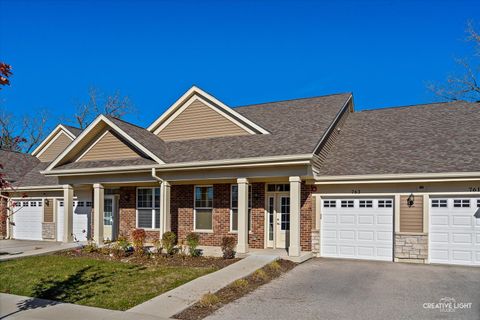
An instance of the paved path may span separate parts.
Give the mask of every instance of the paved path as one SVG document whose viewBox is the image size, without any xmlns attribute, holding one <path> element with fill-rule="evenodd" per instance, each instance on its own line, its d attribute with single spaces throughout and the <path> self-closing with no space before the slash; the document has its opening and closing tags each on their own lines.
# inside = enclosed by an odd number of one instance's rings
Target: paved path
<svg viewBox="0 0 480 320">
<path fill-rule="evenodd" d="M 64 319 L 73 320 L 128 320 L 167 320 L 164 318 L 148 315 L 124 312 L 91 307 L 65 303 L 61 303 L 53 301 L 7 294 L 0 294 L 0 319 L 11 320 L 66 320 Z"/>
<path fill-rule="evenodd" d="M 0 261 L 10 260 L 25 257 L 39 255 L 73 248 L 77 247 L 81 244 L 77 243 L 66 243 L 50 241 L 42 241 L 20 240 L 0 240 Z"/>
<path fill-rule="evenodd" d="M 216 272 L 198 278 L 168 292 L 158 296 L 127 311 L 128 312 L 135 312 L 140 314 L 155 315 L 167 318 L 176 314 L 198 301 L 205 293 L 217 291 L 238 279 L 248 276 L 256 270 L 279 258 L 273 255 L 251 255 L 235 263 Z"/>
<path fill-rule="evenodd" d="M 207 319 L 213 320 L 270 319 L 320 319 L 324 320 L 335 319 L 377 320 L 416 319 L 480 319 L 480 268 L 431 265 L 415 265 L 409 264 L 327 259 L 312 259 L 298 266 L 288 273 L 242 298 L 220 309 Z M 457 309 L 453 312 L 442 312 L 438 309 L 424 309 L 424 303 L 439 303 L 442 298 L 453 298 L 457 303 L 471 303 L 471 309 Z"/>
</svg>

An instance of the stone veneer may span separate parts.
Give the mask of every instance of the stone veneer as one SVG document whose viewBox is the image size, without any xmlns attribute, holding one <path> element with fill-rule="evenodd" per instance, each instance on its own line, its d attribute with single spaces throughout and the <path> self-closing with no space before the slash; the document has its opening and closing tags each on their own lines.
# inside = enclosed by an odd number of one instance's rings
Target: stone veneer
<svg viewBox="0 0 480 320">
<path fill-rule="evenodd" d="M 312 230 L 311 234 L 312 240 L 312 253 L 320 254 L 320 230 Z"/>
<path fill-rule="evenodd" d="M 47 239 L 51 240 L 55 239 L 56 235 L 56 223 L 49 222 L 45 222 L 43 223 L 42 224 L 42 239 Z"/>
<path fill-rule="evenodd" d="M 428 256 L 428 234 L 420 234 L 408 233 L 402 234 L 397 233 L 395 236 L 395 261 L 400 262 L 422 263 L 426 263 Z"/>
</svg>

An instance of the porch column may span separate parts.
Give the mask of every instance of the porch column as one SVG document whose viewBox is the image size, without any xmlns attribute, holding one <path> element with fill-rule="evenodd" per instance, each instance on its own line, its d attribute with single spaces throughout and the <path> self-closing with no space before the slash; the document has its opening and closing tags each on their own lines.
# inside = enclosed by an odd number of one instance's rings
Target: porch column
<svg viewBox="0 0 480 320">
<path fill-rule="evenodd" d="M 94 194 L 94 212 L 93 216 L 94 230 L 94 240 L 97 245 L 102 245 L 104 240 L 104 188 L 102 184 L 93 184 Z"/>
<path fill-rule="evenodd" d="M 238 232 L 237 253 L 243 254 L 248 252 L 248 193 L 248 179 L 244 178 L 237 178 L 238 190 Z"/>
<path fill-rule="evenodd" d="M 160 233 L 159 235 L 161 240 L 164 233 L 171 230 L 171 225 L 170 202 L 170 184 L 167 180 L 160 183 Z"/>
<path fill-rule="evenodd" d="M 300 256 L 301 249 L 300 244 L 300 222 L 301 200 L 301 181 L 300 177 L 296 176 L 289 177 L 290 185 L 290 227 L 289 248 L 288 252 L 289 256 L 293 256 L 296 257 Z"/>
<path fill-rule="evenodd" d="M 73 242 L 73 199 L 74 193 L 72 185 L 63 185 L 64 200 L 63 198 L 64 204 L 64 227 L 63 242 Z"/>
</svg>

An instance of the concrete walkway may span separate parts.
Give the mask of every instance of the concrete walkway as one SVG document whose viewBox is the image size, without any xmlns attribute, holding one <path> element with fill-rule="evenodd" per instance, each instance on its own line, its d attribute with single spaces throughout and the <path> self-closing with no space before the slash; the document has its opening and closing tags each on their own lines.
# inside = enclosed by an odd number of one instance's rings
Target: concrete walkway
<svg viewBox="0 0 480 320">
<path fill-rule="evenodd" d="M 0 294 L 0 319 L 11 320 L 15 319 L 18 320 L 62 320 L 66 319 L 71 320 L 83 320 L 87 319 L 106 320 L 164 320 L 166 319 L 156 316 L 104 309 L 65 303 L 40 299 L 7 294 Z"/>
<path fill-rule="evenodd" d="M 180 312 L 201 299 L 204 294 L 209 292 L 213 293 L 228 285 L 238 279 L 246 277 L 258 269 L 280 258 L 275 255 L 251 255 L 235 263 L 216 272 L 201 277 L 134 307 L 126 312 L 134 312 L 138 314 L 157 316 L 168 318 Z"/>
<path fill-rule="evenodd" d="M 0 261 L 3 261 L 21 258 L 30 256 L 34 256 L 70 249 L 81 246 L 83 243 L 66 243 L 50 241 L 41 241 L 19 240 L 0 240 L 0 253 L 2 253 L 0 256 Z"/>
</svg>

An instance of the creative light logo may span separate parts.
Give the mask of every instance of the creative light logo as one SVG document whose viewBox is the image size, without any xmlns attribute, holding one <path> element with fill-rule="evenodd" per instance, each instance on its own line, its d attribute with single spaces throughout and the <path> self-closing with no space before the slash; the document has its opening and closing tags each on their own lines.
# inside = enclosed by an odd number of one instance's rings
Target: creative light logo
<svg viewBox="0 0 480 320">
<path fill-rule="evenodd" d="M 472 303 L 470 302 L 456 302 L 455 298 L 449 297 L 444 297 L 439 300 L 439 302 L 428 302 L 423 304 L 423 309 L 428 309 L 437 310 L 441 312 L 448 312 L 446 313 L 454 312 L 458 309 L 471 309 L 472 307 Z"/>
</svg>

